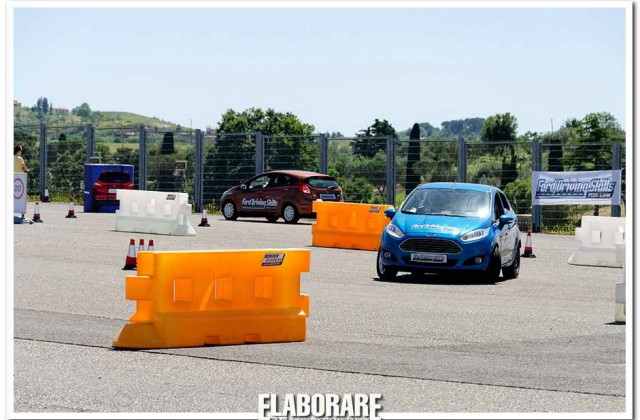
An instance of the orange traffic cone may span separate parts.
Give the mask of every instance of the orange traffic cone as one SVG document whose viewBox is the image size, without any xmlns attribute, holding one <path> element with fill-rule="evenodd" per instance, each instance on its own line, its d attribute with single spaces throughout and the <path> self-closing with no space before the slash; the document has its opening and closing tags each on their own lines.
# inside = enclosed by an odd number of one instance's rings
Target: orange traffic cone
<svg viewBox="0 0 640 420">
<path fill-rule="evenodd" d="M 206 209 L 203 208 L 202 213 L 201 221 L 199 225 L 197 226 L 202 227 L 208 227 L 210 226 L 208 222 Z"/>
<path fill-rule="evenodd" d="M 145 242 L 143 238 L 139 239 L 139 244 L 137 248 L 137 252 L 144 251 L 145 251 Z"/>
<path fill-rule="evenodd" d="M 71 202 L 70 203 L 67 216 L 65 217 L 68 218 L 77 218 L 75 214 L 74 208 L 74 204 L 75 203 Z"/>
<path fill-rule="evenodd" d="M 124 270 L 135 270 L 137 265 L 135 240 L 134 239 L 130 239 L 130 241 L 128 251 L 123 269 Z"/>
<path fill-rule="evenodd" d="M 530 229 L 527 234 L 526 242 L 525 243 L 524 252 L 521 256 L 521 257 L 530 258 L 535 258 L 537 257 L 533 254 L 532 237 Z"/>
<path fill-rule="evenodd" d="M 149 242 L 147 249 L 147 251 L 153 251 L 154 249 L 154 240 L 152 239 L 150 239 Z"/>
<path fill-rule="evenodd" d="M 42 223 L 43 221 L 40 216 L 39 209 L 39 202 L 36 202 L 35 205 L 34 210 L 34 214 L 32 220 L 33 222 L 38 223 Z"/>
</svg>

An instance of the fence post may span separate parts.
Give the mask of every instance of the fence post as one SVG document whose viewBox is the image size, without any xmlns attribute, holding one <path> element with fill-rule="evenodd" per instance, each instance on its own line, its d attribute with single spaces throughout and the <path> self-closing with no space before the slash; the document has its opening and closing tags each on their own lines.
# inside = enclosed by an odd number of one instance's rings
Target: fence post
<svg viewBox="0 0 640 420">
<path fill-rule="evenodd" d="M 328 174 L 328 139 L 326 134 L 320 134 L 319 140 L 320 154 L 320 172 L 324 174 Z"/>
<path fill-rule="evenodd" d="M 255 132 L 255 173 L 256 175 L 260 174 L 264 172 L 264 135 L 260 132 Z"/>
<path fill-rule="evenodd" d="M 532 232 L 540 232 L 542 225 L 542 216 L 541 207 L 538 205 L 533 205 L 533 195 L 535 192 L 535 188 L 532 188 Z M 536 140 L 532 140 L 532 167 L 533 171 L 541 171 L 542 153 L 541 144 Z"/>
<path fill-rule="evenodd" d="M 203 153 L 204 149 L 203 140 L 204 136 L 202 131 L 200 129 L 196 129 L 195 134 L 195 159 L 194 190 L 194 196 L 195 212 L 201 212 L 203 207 Z"/>
<path fill-rule="evenodd" d="M 612 159 L 611 166 L 613 170 L 617 170 L 621 169 L 621 143 L 613 143 L 612 146 Z M 621 217 L 621 205 L 613 205 L 611 209 L 611 215 L 614 217 Z M 621 195 L 623 193 L 621 190 Z M 621 188 L 622 190 L 622 185 Z"/>
<path fill-rule="evenodd" d="M 467 178 L 467 146 L 463 137 L 459 135 L 458 142 L 458 171 L 457 178 L 458 182 L 466 182 Z"/>
<path fill-rule="evenodd" d="M 386 188 L 385 186 L 386 194 L 386 198 L 387 204 L 395 205 L 395 140 L 394 136 L 387 136 L 386 141 Z"/>
<path fill-rule="evenodd" d="M 95 128 L 92 124 L 88 124 L 85 130 L 86 152 L 86 162 L 91 162 L 91 157 L 95 156 L 96 151 L 95 144 Z"/>
<path fill-rule="evenodd" d="M 147 159 L 146 136 L 146 129 L 144 125 L 139 125 L 139 151 L 138 174 L 138 190 L 146 190 L 147 170 Z"/>
<path fill-rule="evenodd" d="M 42 118 L 39 122 L 39 155 L 40 159 L 39 166 L 39 189 L 40 201 L 46 201 L 47 178 L 48 169 L 47 168 L 47 163 L 48 159 L 47 152 L 47 128 L 46 123 Z"/>
</svg>

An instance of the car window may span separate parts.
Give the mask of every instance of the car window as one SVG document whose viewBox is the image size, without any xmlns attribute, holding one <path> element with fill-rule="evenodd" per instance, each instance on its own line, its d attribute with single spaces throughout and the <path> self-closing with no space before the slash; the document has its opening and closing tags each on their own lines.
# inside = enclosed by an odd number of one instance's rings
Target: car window
<svg viewBox="0 0 640 420">
<path fill-rule="evenodd" d="M 292 178 L 287 175 L 283 174 L 271 174 L 270 177 L 269 187 L 281 187 L 291 185 L 291 179 Z"/>
<path fill-rule="evenodd" d="M 251 181 L 248 187 L 249 190 L 253 190 L 263 188 L 267 185 L 269 181 L 269 177 L 267 175 L 263 175 L 256 178 Z"/>
<path fill-rule="evenodd" d="M 511 207 L 509 202 L 505 194 L 501 193 L 499 193 L 500 199 L 501 199 L 501 203 L 504 209 L 504 210 L 508 211 L 511 210 Z"/>
<path fill-rule="evenodd" d="M 122 172 L 118 172 L 108 171 L 100 174 L 98 178 L 99 181 L 116 183 L 120 183 L 129 182 L 130 178 L 129 174 Z"/>
<path fill-rule="evenodd" d="M 310 186 L 318 188 L 338 188 L 338 183 L 334 178 L 328 177 L 309 177 L 306 181 Z"/>
<path fill-rule="evenodd" d="M 494 200 L 494 209 L 495 219 L 497 219 L 504 214 L 504 210 L 501 201 L 500 197 L 499 199 L 499 194 L 496 194 Z"/>
</svg>

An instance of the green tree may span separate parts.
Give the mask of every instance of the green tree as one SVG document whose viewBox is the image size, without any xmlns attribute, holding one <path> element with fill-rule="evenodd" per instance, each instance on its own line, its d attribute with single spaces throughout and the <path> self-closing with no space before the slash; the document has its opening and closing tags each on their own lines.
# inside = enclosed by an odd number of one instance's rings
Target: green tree
<svg viewBox="0 0 640 420">
<path fill-rule="evenodd" d="M 419 162 L 421 149 L 420 142 L 420 127 L 418 123 L 415 123 L 411 130 L 409 138 L 410 138 L 407 151 L 406 173 L 405 184 L 405 191 L 407 195 L 420 184 L 420 174 L 415 164 Z"/>
<path fill-rule="evenodd" d="M 174 137 L 172 132 L 165 132 L 163 136 L 162 144 L 161 145 L 160 154 L 165 155 L 170 155 L 175 153 L 174 142 Z"/>
<path fill-rule="evenodd" d="M 79 106 L 75 107 L 72 109 L 72 113 L 79 116 L 84 118 L 88 118 L 91 117 L 92 111 L 89 105 L 85 102 Z"/>
<path fill-rule="evenodd" d="M 317 169 L 318 153 L 312 142 L 313 125 L 303 122 L 295 114 L 278 112 L 272 109 L 251 108 L 238 113 L 231 109 L 223 114 L 217 126 L 217 135 L 215 143 L 207 152 L 205 160 L 205 181 L 204 200 L 217 199 L 228 188 L 255 174 L 255 145 L 253 133 L 260 132 L 265 136 L 265 168 L 270 169 Z"/>
<path fill-rule="evenodd" d="M 356 135 L 357 139 L 353 143 L 353 154 L 371 158 L 376 155 L 379 151 L 385 151 L 386 147 L 386 139 L 383 137 L 391 136 L 396 137 L 396 129 L 386 120 L 380 120 L 376 118 L 372 125 L 362 130 Z"/>
<path fill-rule="evenodd" d="M 514 144 L 517 138 L 517 118 L 508 112 L 503 114 L 498 114 L 488 117 L 484 122 L 480 135 L 483 142 L 495 145 L 491 154 L 499 153 L 502 157 L 502 164 L 500 180 L 500 187 L 503 188 L 510 183 L 517 179 L 518 175 L 517 166 L 517 158 Z"/>
<path fill-rule="evenodd" d="M 620 125 L 612 114 L 604 112 L 588 114 L 580 120 L 574 119 L 568 120 L 563 128 L 568 131 L 566 138 L 567 147 L 563 157 L 565 170 L 590 170 L 609 169 L 611 165 L 611 144 L 616 143 L 625 143 L 625 134 Z"/>
</svg>

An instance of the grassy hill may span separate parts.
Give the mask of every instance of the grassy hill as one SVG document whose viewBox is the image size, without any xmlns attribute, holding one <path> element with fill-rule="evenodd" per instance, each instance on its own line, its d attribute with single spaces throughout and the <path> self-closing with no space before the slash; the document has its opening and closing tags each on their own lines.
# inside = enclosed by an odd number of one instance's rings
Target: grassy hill
<svg viewBox="0 0 640 420">
<path fill-rule="evenodd" d="M 98 128 L 115 128 L 119 127 L 143 125 L 150 127 L 161 129 L 172 130 L 176 128 L 177 124 L 154 117 L 150 117 L 129 112 L 113 111 L 94 111 L 88 116 L 84 117 L 68 112 L 54 111 L 46 114 L 46 121 L 49 126 L 76 126 L 80 125 L 93 124 Z M 31 108 L 17 104 L 14 108 L 14 125 L 34 125 L 38 124 L 38 113 Z"/>
</svg>

